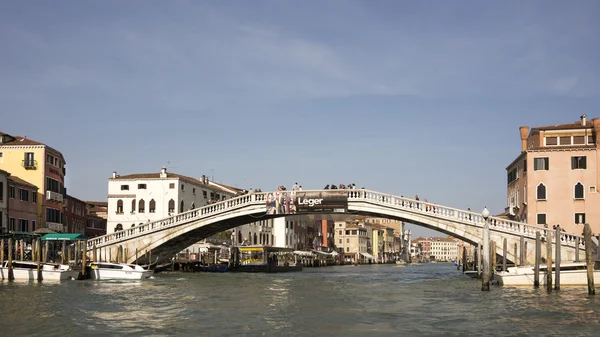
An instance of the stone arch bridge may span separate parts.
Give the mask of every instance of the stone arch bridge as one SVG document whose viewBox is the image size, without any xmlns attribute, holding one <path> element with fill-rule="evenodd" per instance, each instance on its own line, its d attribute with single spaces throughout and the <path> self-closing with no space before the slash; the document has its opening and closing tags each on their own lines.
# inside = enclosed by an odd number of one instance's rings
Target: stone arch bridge
<svg viewBox="0 0 600 337">
<path fill-rule="evenodd" d="M 266 192 L 248 194 L 230 199 L 175 215 L 170 217 L 88 240 L 88 251 L 95 251 L 103 256 L 116 256 L 120 245 L 127 254 L 123 259 L 128 263 L 146 263 L 143 253 L 149 251 L 153 256 L 165 261 L 177 253 L 202 239 L 222 231 L 255 221 L 297 214 L 336 214 L 361 215 L 399 220 L 432 229 L 447 234 L 474 245 L 482 241 L 484 220 L 481 214 L 383 193 L 367 190 L 330 190 Z M 527 263 L 533 263 L 535 256 L 535 235 L 539 230 L 543 238 L 549 234 L 544 227 L 494 217 L 490 217 L 490 240 L 495 241 L 498 248 L 497 253 L 502 254 L 503 238 L 507 239 L 509 249 L 507 259 L 515 262 L 519 257 L 522 238 L 526 243 L 525 254 Z M 561 252 L 563 260 L 575 260 L 576 250 L 583 261 L 585 248 L 581 236 L 564 233 L 559 236 L 561 243 Z M 292 199 L 291 203 L 277 203 L 276 200 L 282 192 Z M 516 257 L 514 248 L 516 244 L 519 249 Z M 139 253 L 136 261 L 136 248 Z M 544 248 L 541 256 L 545 255 Z"/>
</svg>

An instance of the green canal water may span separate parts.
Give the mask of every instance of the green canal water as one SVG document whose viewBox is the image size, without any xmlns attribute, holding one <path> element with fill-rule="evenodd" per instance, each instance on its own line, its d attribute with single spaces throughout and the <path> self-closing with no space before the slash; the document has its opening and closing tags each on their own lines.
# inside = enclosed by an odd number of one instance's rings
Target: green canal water
<svg viewBox="0 0 600 337">
<path fill-rule="evenodd" d="M 586 336 L 600 336 L 600 296 L 587 296 L 587 288 L 565 288 L 552 294 L 530 288 L 502 288 L 494 285 L 489 293 L 480 291 L 480 282 L 463 276 L 450 264 L 437 264 L 400 266 L 393 265 L 347 266 L 307 269 L 300 273 L 274 274 L 212 273 L 164 273 L 142 282 L 114 282 L 72 281 L 60 283 L 0 283 L 0 336 L 305 336 Z"/>
</svg>

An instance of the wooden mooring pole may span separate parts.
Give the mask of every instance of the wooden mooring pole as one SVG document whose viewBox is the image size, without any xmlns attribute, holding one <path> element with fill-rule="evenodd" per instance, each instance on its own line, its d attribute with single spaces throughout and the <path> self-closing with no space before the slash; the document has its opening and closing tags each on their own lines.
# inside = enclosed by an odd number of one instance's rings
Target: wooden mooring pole
<svg viewBox="0 0 600 337">
<path fill-rule="evenodd" d="M 70 262 L 67 260 L 66 251 L 66 240 L 64 240 L 62 241 L 61 258 L 61 263 L 65 264 Z"/>
<path fill-rule="evenodd" d="M 548 230 L 546 249 L 547 270 L 546 275 L 546 287 L 548 292 L 552 292 L 552 232 Z"/>
<path fill-rule="evenodd" d="M 36 250 L 37 272 L 37 278 L 38 282 L 43 280 L 43 275 L 41 265 L 41 258 L 42 252 L 41 245 L 42 247 L 41 239 L 38 238 L 36 241 L 36 246 L 37 246 Z"/>
<path fill-rule="evenodd" d="M 24 240 L 20 240 L 19 244 L 20 248 L 19 246 L 20 254 L 20 261 L 24 261 L 24 252 L 25 244 Z"/>
<path fill-rule="evenodd" d="M 81 279 L 86 279 L 86 274 L 87 256 L 87 240 L 83 241 L 83 247 L 82 260 L 82 264 Z"/>
<path fill-rule="evenodd" d="M 14 276 L 12 262 L 13 251 L 12 238 L 9 238 L 8 241 L 8 260 L 7 264 L 8 272 L 8 279 L 9 281 L 13 281 L 14 280 Z"/>
<path fill-rule="evenodd" d="M 481 249 L 482 243 L 480 242 L 477 247 L 478 255 L 477 265 L 478 279 L 481 279 L 482 273 L 482 262 L 483 256 L 482 258 L 482 253 Z"/>
<path fill-rule="evenodd" d="M 462 269 L 462 273 L 464 273 L 467 269 L 467 253 L 465 247 L 463 247 L 462 256 L 462 265 L 463 263 Z"/>
<path fill-rule="evenodd" d="M 477 271 L 478 265 L 477 266 L 478 261 L 478 257 L 479 253 L 477 250 L 477 247 L 479 246 L 473 246 L 473 265 L 472 269 L 473 271 Z"/>
<path fill-rule="evenodd" d="M 518 255 L 517 246 L 518 246 L 516 242 L 514 245 L 514 265 L 517 266 L 519 265 L 519 259 Z"/>
<path fill-rule="evenodd" d="M 535 288 L 539 288 L 540 282 L 540 277 L 539 273 L 541 256 L 541 234 L 538 230 L 536 233 L 535 258 L 534 277 L 534 286 Z"/>
<path fill-rule="evenodd" d="M 497 264 L 497 256 L 496 251 L 497 253 L 496 243 L 497 242 L 493 241 L 491 243 L 491 270 L 490 274 L 493 278 L 494 273 L 495 275 Z"/>
<path fill-rule="evenodd" d="M 97 249 L 95 243 L 93 246 L 93 252 L 92 259 L 93 257 L 93 262 L 97 262 L 98 261 L 97 258 Z"/>
<path fill-rule="evenodd" d="M 502 270 L 505 271 L 507 270 L 507 238 L 504 238 L 503 241 L 503 261 Z"/>
<path fill-rule="evenodd" d="M 0 263 L 3 263 L 4 259 L 4 239 L 0 239 Z"/>
<path fill-rule="evenodd" d="M 524 236 L 520 236 L 520 240 L 519 255 L 519 260 L 520 258 L 519 264 L 521 265 L 525 265 L 525 243 Z"/>
<path fill-rule="evenodd" d="M 580 262 L 580 256 L 579 258 L 580 250 L 579 252 L 580 239 L 578 238 L 576 243 L 575 246 L 575 262 Z M 600 241 L 599 242 L 600 244 Z"/>
<path fill-rule="evenodd" d="M 555 242 L 556 240 L 555 247 L 555 257 L 556 255 L 555 262 L 555 290 L 560 290 L 560 274 L 561 252 L 561 232 L 560 225 L 556 225 Z"/>
<path fill-rule="evenodd" d="M 591 238 L 592 234 L 590 225 L 586 223 L 584 226 L 584 230 L 585 254 L 587 267 L 588 295 L 595 295 L 594 276 L 594 266 L 593 255 L 591 247 L 592 247 L 592 242 Z"/>
</svg>

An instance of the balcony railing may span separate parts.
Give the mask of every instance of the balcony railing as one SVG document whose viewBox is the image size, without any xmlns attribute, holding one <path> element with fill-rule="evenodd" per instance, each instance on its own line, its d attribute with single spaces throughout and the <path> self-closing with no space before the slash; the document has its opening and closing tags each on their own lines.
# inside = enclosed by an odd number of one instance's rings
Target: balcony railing
<svg viewBox="0 0 600 337">
<path fill-rule="evenodd" d="M 54 200 L 59 202 L 63 202 L 63 195 L 59 193 L 51 191 L 46 191 L 46 200 Z"/>
<path fill-rule="evenodd" d="M 47 227 L 52 230 L 58 232 L 64 232 L 64 225 L 59 223 L 50 222 L 46 222 Z"/>
<path fill-rule="evenodd" d="M 22 162 L 22 166 L 26 169 L 37 169 L 37 161 L 35 160 L 23 160 Z"/>
</svg>

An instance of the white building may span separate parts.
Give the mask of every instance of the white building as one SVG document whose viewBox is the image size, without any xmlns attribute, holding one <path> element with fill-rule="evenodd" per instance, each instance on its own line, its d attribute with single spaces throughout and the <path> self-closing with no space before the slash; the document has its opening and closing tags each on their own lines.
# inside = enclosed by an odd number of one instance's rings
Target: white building
<svg viewBox="0 0 600 337">
<path fill-rule="evenodd" d="M 449 237 L 450 238 L 430 238 L 430 249 L 429 253 L 430 257 L 434 257 L 436 261 L 454 261 L 458 255 L 459 246 L 458 245 L 458 241 L 454 239 Z"/>
<path fill-rule="evenodd" d="M 8 207 L 8 179 L 9 173 L 0 169 L 0 233 L 8 233 L 8 213 L 7 215 Z"/>
<path fill-rule="evenodd" d="M 162 168 L 160 172 L 152 173 L 132 174 L 119 177 L 115 171 L 108 181 L 108 199 L 107 234 L 151 221 L 158 220 L 202 206 L 214 201 L 218 201 L 230 198 L 241 191 L 237 189 L 210 181 L 207 176 L 202 176 L 200 180 L 193 178 L 173 173 L 168 173 L 166 168 Z"/>
</svg>

